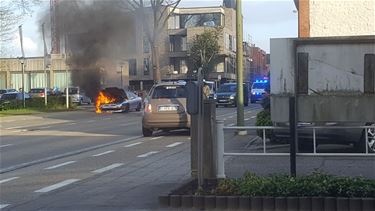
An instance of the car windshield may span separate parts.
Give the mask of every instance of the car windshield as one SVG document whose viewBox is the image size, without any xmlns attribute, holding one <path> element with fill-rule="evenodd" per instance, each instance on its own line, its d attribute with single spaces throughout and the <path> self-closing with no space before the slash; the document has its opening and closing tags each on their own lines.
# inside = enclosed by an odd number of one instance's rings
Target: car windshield
<svg viewBox="0 0 375 211">
<path fill-rule="evenodd" d="M 173 98 L 186 98 L 187 95 L 186 94 L 185 87 L 183 86 L 169 85 L 165 85 L 167 86 L 157 86 L 154 90 L 152 95 L 152 99 Z"/>
<path fill-rule="evenodd" d="M 32 89 L 31 88 L 30 93 L 44 93 L 44 89 Z"/>
<path fill-rule="evenodd" d="M 220 93 L 229 92 L 236 92 L 236 85 L 232 84 L 225 84 L 220 87 L 218 92 Z"/>
<path fill-rule="evenodd" d="M 3 94 L 7 92 L 6 90 L 0 90 L 0 94 Z"/>
<path fill-rule="evenodd" d="M 69 94 L 78 94 L 78 88 L 69 88 Z"/>
<path fill-rule="evenodd" d="M 267 86 L 267 84 L 265 83 L 254 83 L 252 87 L 254 89 L 265 89 Z"/>
</svg>

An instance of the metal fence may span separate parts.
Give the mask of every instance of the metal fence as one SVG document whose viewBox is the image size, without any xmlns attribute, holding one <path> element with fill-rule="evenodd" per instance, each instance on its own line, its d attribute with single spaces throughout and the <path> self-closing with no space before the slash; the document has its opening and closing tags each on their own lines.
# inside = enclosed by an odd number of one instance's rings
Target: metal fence
<svg viewBox="0 0 375 211">
<path fill-rule="evenodd" d="M 290 152 L 286 153 L 277 153 L 267 152 L 266 141 L 267 141 L 266 132 L 268 130 L 290 130 L 289 127 L 263 126 L 234 126 L 230 127 L 224 126 L 224 120 L 216 120 L 217 128 L 217 135 L 216 133 L 217 141 L 217 174 L 218 178 L 225 178 L 224 167 L 224 156 L 290 156 Z M 370 153 L 369 150 L 368 143 L 369 139 L 367 129 L 375 129 L 375 125 L 370 126 L 308 126 L 298 127 L 298 129 L 309 129 L 312 131 L 313 147 L 313 153 L 296 153 L 297 156 L 371 156 L 375 157 L 375 153 Z M 359 141 L 365 141 L 365 152 L 361 153 L 318 153 L 316 148 L 317 146 L 316 136 L 317 130 L 322 129 L 360 129 L 365 130 L 365 138 Z M 253 152 L 241 153 L 225 152 L 224 145 L 224 130 L 233 130 L 240 131 L 247 130 L 261 130 L 262 134 L 263 152 L 259 153 Z"/>
</svg>

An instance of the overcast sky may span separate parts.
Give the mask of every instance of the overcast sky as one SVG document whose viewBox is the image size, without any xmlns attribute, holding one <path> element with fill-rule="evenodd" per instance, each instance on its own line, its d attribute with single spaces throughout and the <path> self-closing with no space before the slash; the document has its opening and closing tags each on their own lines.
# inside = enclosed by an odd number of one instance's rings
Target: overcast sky
<svg viewBox="0 0 375 211">
<path fill-rule="evenodd" d="M 268 52 L 269 52 L 269 42 L 270 38 L 285 37 L 296 37 L 297 35 L 298 22 L 297 17 L 299 16 L 295 12 L 295 8 L 293 0 L 243 0 L 244 32 L 244 40 L 253 43 Z M 39 17 L 42 11 L 44 11 L 49 8 L 49 0 L 38 7 L 34 9 L 34 14 L 23 21 L 23 32 L 25 53 L 27 57 L 34 56 L 43 56 L 43 50 L 42 37 L 39 31 Z M 193 7 L 216 6 L 222 5 L 222 0 L 182 0 L 179 7 Z M 19 39 L 16 39 L 11 43 L 6 44 L 11 46 L 8 56 L 15 57 L 20 56 L 19 43 Z M 50 48 L 49 42 L 47 43 L 49 50 Z"/>
</svg>

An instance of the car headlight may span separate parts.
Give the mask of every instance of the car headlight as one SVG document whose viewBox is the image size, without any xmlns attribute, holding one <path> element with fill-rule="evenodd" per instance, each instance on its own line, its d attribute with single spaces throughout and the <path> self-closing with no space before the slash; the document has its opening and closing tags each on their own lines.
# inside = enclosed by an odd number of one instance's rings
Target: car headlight
<svg viewBox="0 0 375 211">
<path fill-rule="evenodd" d="M 217 98 L 217 95 L 215 94 L 214 93 L 213 97 L 216 101 Z"/>
<path fill-rule="evenodd" d="M 256 92 L 252 92 L 253 95 L 256 95 Z"/>
<path fill-rule="evenodd" d="M 230 96 L 230 99 L 235 99 L 235 96 L 237 95 L 233 94 Z"/>
</svg>

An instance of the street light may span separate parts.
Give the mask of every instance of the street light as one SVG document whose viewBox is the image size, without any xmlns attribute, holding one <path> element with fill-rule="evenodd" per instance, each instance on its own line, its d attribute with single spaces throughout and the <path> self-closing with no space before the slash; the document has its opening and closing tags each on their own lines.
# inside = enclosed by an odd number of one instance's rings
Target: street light
<svg viewBox="0 0 375 211">
<path fill-rule="evenodd" d="M 119 73 L 121 75 L 120 77 L 121 83 L 120 81 L 121 85 L 121 89 L 123 89 L 123 66 L 121 63 L 120 67 L 120 71 L 116 73 Z"/>
</svg>

